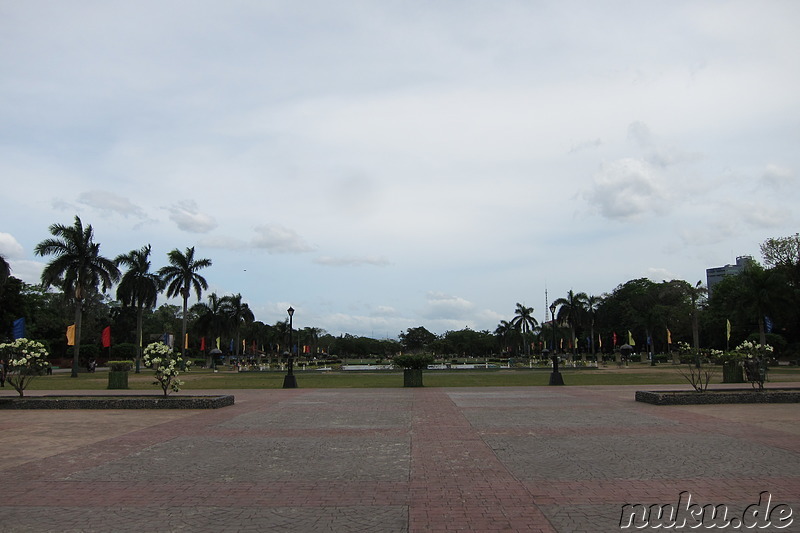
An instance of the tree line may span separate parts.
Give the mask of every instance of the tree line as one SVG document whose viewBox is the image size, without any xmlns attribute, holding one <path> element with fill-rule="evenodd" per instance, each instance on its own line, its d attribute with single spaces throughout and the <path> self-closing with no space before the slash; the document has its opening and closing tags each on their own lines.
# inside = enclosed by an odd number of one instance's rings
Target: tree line
<svg viewBox="0 0 800 533">
<path fill-rule="evenodd" d="M 110 324 L 115 344 L 131 343 L 140 358 L 143 345 L 169 335 L 183 355 L 209 356 L 215 351 L 236 356 L 278 357 L 287 352 L 309 357 L 389 357 L 400 352 L 428 351 L 446 357 L 538 357 L 546 350 L 584 357 L 615 351 L 620 345 L 633 342 L 637 352 L 668 353 L 682 343 L 695 349 L 727 349 L 751 337 L 773 346 L 777 354 L 797 358 L 800 353 L 800 236 L 767 239 L 761 246 L 764 265 L 755 262 L 739 275 L 727 277 L 714 286 L 711 295 L 700 281 L 694 284 L 681 280 L 656 282 L 643 278 L 628 281 L 599 296 L 571 290 L 540 312 L 547 318 L 539 323 L 532 308 L 518 302 L 512 316 L 500 322 L 493 332 L 466 329 L 435 335 L 422 326 L 402 331 L 396 339 L 375 339 L 346 334 L 334 336 L 319 328 L 307 327 L 293 332 L 293 346 L 289 346 L 289 318 L 271 325 L 258 321 L 241 294 L 202 296 L 209 286 L 201 271 L 212 266 L 212 259 L 195 257 L 194 247 L 167 252 L 167 264 L 155 271 L 152 266 L 152 250 L 149 244 L 111 259 L 102 255 L 91 225 L 85 225 L 77 215 L 72 225 L 54 224 L 49 227 L 51 236 L 36 245 L 35 254 L 49 259 L 38 285 L 29 285 L 12 276 L 7 261 L 0 256 L 0 338 L 12 338 L 14 321 L 26 317 L 26 337 L 47 341 L 54 357 L 72 356 L 73 375 L 77 375 L 81 344 L 99 344 L 102 330 Z M 163 304 L 156 307 L 159 294 L 182 299 L 182 306 Z M 74 346 L 68 348 L 64 331 L 74 324 Z M 192 293 L 198 298 L 195 306 L 187 304 Z"/>
</svg>

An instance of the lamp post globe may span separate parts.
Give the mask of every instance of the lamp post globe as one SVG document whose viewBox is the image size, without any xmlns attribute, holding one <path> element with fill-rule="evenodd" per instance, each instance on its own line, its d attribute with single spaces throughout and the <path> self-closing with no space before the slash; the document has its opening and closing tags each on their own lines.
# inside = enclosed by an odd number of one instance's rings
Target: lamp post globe
<svg viewBox="0 0 800 533">
<path fill-rule="evenodd" d="M 294 309 L 290 306 L 287 311 L 289 318 L 289 341 L 288 364 L 288 372 L 284 379 L 283 388 L 296 388 L 298 387 L 296 379 L 293 372 L 293 343 L 292 339 L 293 325 L 292 318 L 293 320 Z"/>
</svg>

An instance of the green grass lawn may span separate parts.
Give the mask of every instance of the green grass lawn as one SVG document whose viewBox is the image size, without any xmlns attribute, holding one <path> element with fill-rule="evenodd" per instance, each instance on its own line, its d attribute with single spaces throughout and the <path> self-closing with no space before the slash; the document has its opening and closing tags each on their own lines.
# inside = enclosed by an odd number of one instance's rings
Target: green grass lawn
<svg viewBox="0 0 800 533">
<path fill-rule="evenodd" d="M 562 369 L 565 385 L 639 385 L 684 384 L 690 388 L 675 366 L 667 365 L 652 367 L 645 365 L 632 365 L 627 368 L 610 367 L 598 369 Z M 427 371 L 424 375 L 424 385 L 431 387 L 543 386 L 548 386 L 550 371 L 544 369 L 522 370 L 475 370 Z M 179 377 L 185 382 L 184 391 L 215 389 L 259 389 L 282 388 L 285 372 L 235 372 L 225 371 L 216 373 L 206 370 L 194 370 Z M 306 371 L 295 371 L 299 387 L 304 388 L 383 388 L 402 387 L 403 380 L 402 372 L 336 372 Z M 28 390 L 107 390 L 108 376 L 104 371 L 92 374 L 84 373 L 73 379 L 68 373 L 59 373 L 49 376 L 42 376 L 33 380 Z M 800 383 L 800 368 L 781 367 L 770 371 L 768 386 L 776 386 L 780 383 Z M 148 370 L 139 374 L 129 373 L 129 389 L 160 392 L 159 386 L 153 384 L 152 372 Z M 721 371 L 711 383 L 720 383 L 722 378 Z"/>
</svg>

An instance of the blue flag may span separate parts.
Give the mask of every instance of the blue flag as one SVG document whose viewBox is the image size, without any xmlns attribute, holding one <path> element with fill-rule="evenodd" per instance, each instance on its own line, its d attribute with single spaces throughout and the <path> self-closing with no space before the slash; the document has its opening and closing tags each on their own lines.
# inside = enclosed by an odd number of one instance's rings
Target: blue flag
<svg viewBox="0 0 800 533">
<path fill-rule="evenodd" d="M 13 321 L 13 334 L 14 340 L 25 337 L 25 318 L 23 317 Z"/>
<path fill-rule="evenodd" d="M 773 329 L 773 321 L 767 316 L 765 316 L 764 319 L 766 331 L 766 333 L 772 333 Z"/>
</svg>

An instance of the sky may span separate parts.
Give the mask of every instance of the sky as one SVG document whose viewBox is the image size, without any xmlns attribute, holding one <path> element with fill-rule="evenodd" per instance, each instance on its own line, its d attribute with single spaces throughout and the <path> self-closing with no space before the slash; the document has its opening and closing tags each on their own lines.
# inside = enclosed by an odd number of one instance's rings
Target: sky
<svg viewBox="0 0 800 533">
<path fill-rule="evenodd" d="M 742 254 L 760 259 L 760 242 L 797 233 L 800 195 L 800 3 L 793 1 L 559 1 L 513 0 L 363 1 L 141 0 L 136 2 L 0 0 L 0 250 L 19 279 L 35 284 L 49 258 L 33 255 L 51 224 L 91 223 L 102 254 L 110 259 L 150 243 L 154 270 L 166 265 L 169 250 L 191 247 L 214 264 L 201 272 L 210 285 L 202 297 L 240 293 L 260 321 L 274 325 L 293 306 L 295 326 L 390 339 L 420 325 L 437 334 L 465 328 L 494 331 L 500 321 L 512 319 L 517 302 L 533 308 L 538 320 L 547 319 L 547 304 L 571 290 L 599 296 L 632 279 L 704 281 L 706 268 L 731 264 Z"/>
</svg>

